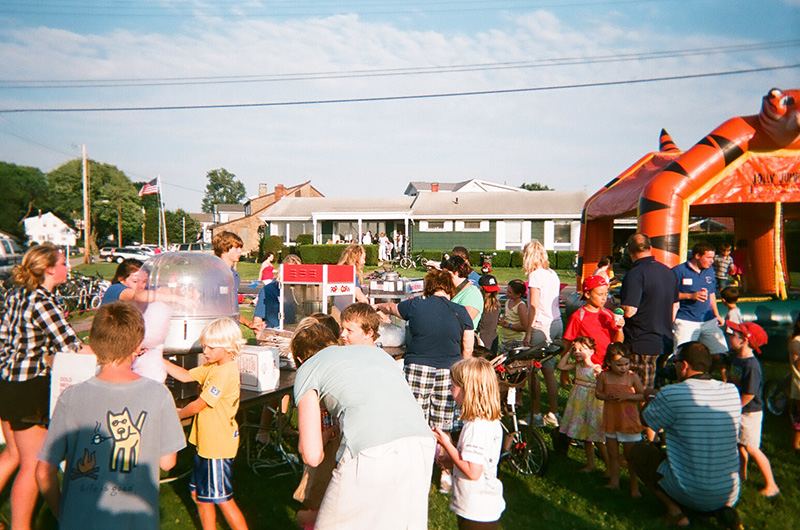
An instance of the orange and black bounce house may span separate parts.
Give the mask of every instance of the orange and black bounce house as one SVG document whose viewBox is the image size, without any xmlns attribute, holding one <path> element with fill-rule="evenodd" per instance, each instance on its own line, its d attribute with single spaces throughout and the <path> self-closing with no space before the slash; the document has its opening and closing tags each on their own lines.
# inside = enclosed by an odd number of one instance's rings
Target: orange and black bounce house
<svg viewBox="0 0 800 530">
<path fill-rule="evenodd" d="M 585 204 L 582 219 L 579 276 L 591 274 L 600 258 L 610 252 L 613 242 L 613 223 L 615 218 L 638 216 L 638 229 L 651 238 L 654 257 L 671 267 L 684 261 L 687 254 L 689 216 L 734 218 L 734 241 L 747 240 L 750 259 L 745 281 L 749 294 L 767 294 L 785 298 L 788 286 L 783 232 L 784 220 L 800 220 L 800 90 L 771 89 L 764 98 L 759 115 L 732 118 L 718 127 L 687 151 L 681 152 L 662 129 L 660 151 L 645 156 L 593 195 Z"/>
</svg>

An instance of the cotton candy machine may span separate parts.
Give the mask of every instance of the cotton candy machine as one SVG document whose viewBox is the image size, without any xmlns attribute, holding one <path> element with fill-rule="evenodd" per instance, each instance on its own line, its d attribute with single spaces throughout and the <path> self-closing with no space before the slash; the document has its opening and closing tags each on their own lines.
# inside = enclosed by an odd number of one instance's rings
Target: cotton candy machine
<svg viewBox="0 0 800 530">
<path fill-rule="evenodd" d="M 219 317 L 230 317 L 238 320 L 238 301 L 232 272 L 221 259 L 209 254 L 194 252 L 172 252 L 159 254 L 145 263 L 143 268 L 148 275 L 147 286 L 150 302 L 156 301 L 165 303 L 171 310 L 169 317 L 169 326 L 164 343 L 164 354 L 198 353 L 202 351 L 198 339 L 202 330 L 210 323 Z"/>
</svg>

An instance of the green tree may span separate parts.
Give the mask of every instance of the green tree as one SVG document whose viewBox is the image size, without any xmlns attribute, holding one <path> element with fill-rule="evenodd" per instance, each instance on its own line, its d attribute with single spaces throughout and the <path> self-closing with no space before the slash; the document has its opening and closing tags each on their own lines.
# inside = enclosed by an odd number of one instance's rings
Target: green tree
<svg viewBox="0 0 800 530">
<path fill-rule="evenodd" d="M 246 191 L 244 186 L 240 181 L 236 180 L 236 176 L 223 168 L 212 170 L 207 173 L 208 182 L 205 195 L 202 201 L 202 211 L 205 213 L 213 213 L 215 204 L 236 204 L 246 197 Z"/>
<path fill-rule="evenodd" d="M 88 164 L 89 178 L 89 200 L 91 215 L 91 231 L 89 235 L 90 248 L 97 249 L 97 241 L 117 241 L 120 222 L 122 229 L 123 243 L 137 239 L 141 236 L 142 214 L 136 188 L 126 175 L 115 166 L 90 160 Z M 74 220 L 83 218 L 83 196 L 81 160 L 77 159 L 68 162 L 50 172 L 46 176 L 53 212 L 70 225 L 75 226 Z"/>
<path fill-rule="evenodd" d="M 4 191 L 0 196 L 0 230 L 10 234 L 25 239 L 23 219 L 37 213 L 39 209 L 48 210 L 47 195 L 48 197 L 47 182 L 43 173 L 38 168 L 22 166 L 4 162 L 0 162 L 0 180 L 3 184 Z"/>
<path fill-rule="evenodd" d="M 201 224 L 190 216 L 188 213 L 181 209 L 179 209 L 174 212 L 166 210 L 165 215 L 167 230 L 167 236 L 169 243 L 189 243 L 197 241 L 201 231 Z M 185 226 L 185 241 L 183 237 L 184 230 Z"/>
<path fill-rule="evenodd" d="M 549 186 L 536 182 L 531 183 L 523 183 L 520 188 L 530 191 L 544 191 L 553 190 Z"/>
</svg>

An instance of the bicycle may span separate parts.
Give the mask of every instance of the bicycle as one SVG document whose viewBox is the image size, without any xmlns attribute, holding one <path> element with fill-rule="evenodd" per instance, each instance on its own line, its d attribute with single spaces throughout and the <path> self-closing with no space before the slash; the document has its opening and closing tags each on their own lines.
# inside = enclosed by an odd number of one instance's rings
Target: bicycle
<svg viewBox="0 0 800 530">
<path fill-rule="evenodd" d="M 559 354 L 562 348 L 557 342 L 532 348 L 517 348 L 509 354 L 500 355 L 491 361 L 498 375 L 501 391 L 507 391 L 503 420 L 501 422 L 504 430 L 503 449 L 500 459 L 509 463 L 513 469 L 522 474 L 542 476 L 546 472 L 548 461 L 548 448 L 538 428 L 517 418 L 517 391 L 525 387 L 529 377 L 538 370 L 542 363 Z"/>
<path fill-rule="evenodd" d="M 788 406 L 791 392 L 791 374 L 788 374 L 779 379 L 771 379 L 767 381 L 764 387 L 764 399 L 767 411 L 776 416 L 782 416 L 788 408 L 793 422 L 795 412 L 792 408 Z"/>
<path fill-rule="evenodd" d="M 408 270 L 408 269 L 420 267 L 420 266 L 425 267 L 428 261 L 421 253 L 413 255 L 409 255 L 403 256 L 400 260 L 399 264 L 401 268 Z"/>
<path fill-rule="evenodd" d="M 94 309 L 100 306 L 103 294 L 110 283 L 98 276 L 90 278 L 83 276 L 72 279 L 58 286 L 55 291 L 56 299 L 59 308 L 66 314 L 76 311 L 82 311 Z"/>
</svg>

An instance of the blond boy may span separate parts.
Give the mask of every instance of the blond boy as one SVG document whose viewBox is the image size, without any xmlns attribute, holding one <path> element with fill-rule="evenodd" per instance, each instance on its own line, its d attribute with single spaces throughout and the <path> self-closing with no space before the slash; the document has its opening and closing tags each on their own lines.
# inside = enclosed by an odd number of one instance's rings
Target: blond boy
<svg viewBox="0 0 800 530">
<path fill-rule="evenodd" d="M 233 499 L 232 478 L 232 468 L 239 444 L 239 432 L 235 417 L 238 410 L 240 392 L 239 375 L 236 359 L 244 342 L 238 323 L 228 318 L 221 318 L 208 325 L 201 333 L 199 341 L 202 345 L 206 363 L 189 371 L 166 360 L 164 361 L 168 374 L 181 382 L 198 382 L 202 388 L 199 397 L 178 411 L 180 419 L 195 417 L 188 440 L 197 448 L 189 488 L 197 505 L 203 530 L 216 530 L 216 505 L 220 509 L 228 524 L 234 530 L 246 530 L 247 526 L 242 513 Z"/>
</svg>

